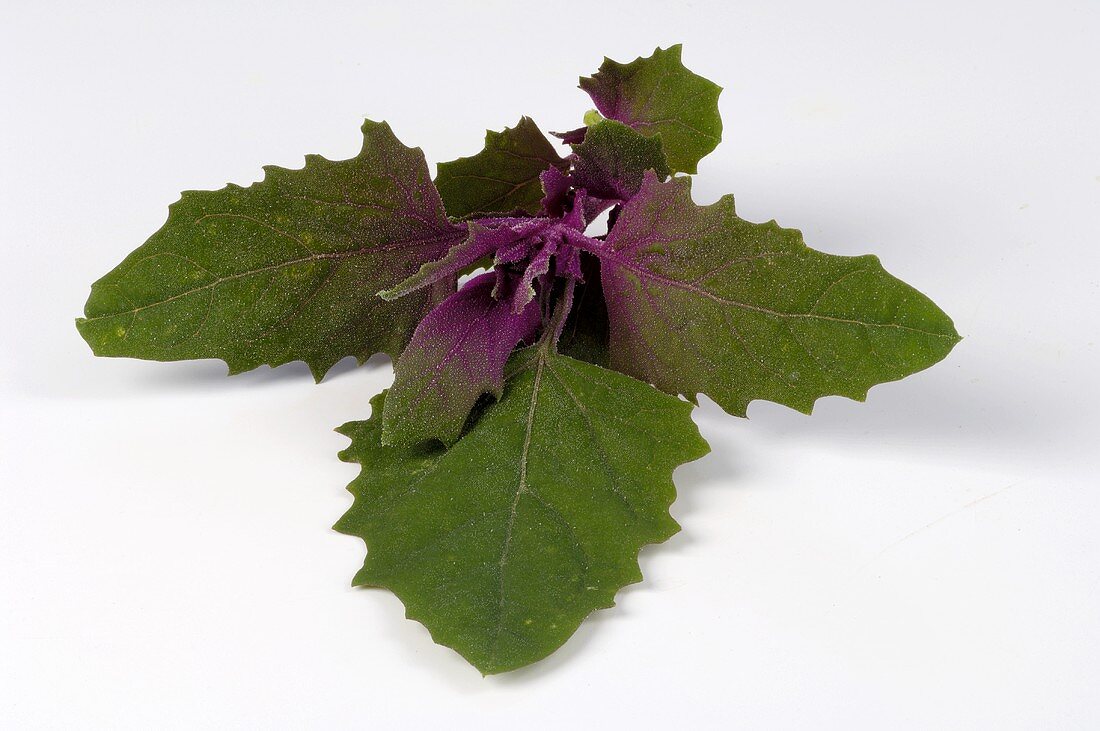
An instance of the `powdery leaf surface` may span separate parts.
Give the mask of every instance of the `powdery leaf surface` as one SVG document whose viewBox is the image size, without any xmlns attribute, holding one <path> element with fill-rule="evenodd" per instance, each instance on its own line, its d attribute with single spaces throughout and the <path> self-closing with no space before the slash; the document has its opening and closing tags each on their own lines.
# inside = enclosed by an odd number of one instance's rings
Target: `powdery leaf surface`
<svg viewBox="0 0 1100 731">
<path fill-rule="evenodd" d="M 151 238 L 95 284 L 77 328 L 96 354 L 166 361 L 203 358 L 223 358 L 232 373 L 303 359 L 318 380 L 338 361 L 349 354 L 362 361 L 378 351 L 397 357 L 436 295 L 427 290 L 395 302 L 383 301 L 375 293 L 405 278 L 467 236 L 467 227 L 449 222 L 420 150 L 401 145 L 387 124 L 368 121 L 363 124 L 364 145 L 358 156 L 341 162 L 307 155 L 305 167 L 297 170 L 268 166 L 264 180 L 247 187 L 232 185 L 218 191 L 188 191 L 170 208 L 167 222 Z"/>
<path fill-rule="evenodd" d="M 597 198 L 621 201 L 629 200 L 640 188 L 645 171 L 653 170 L 661 180 L 669 176 L 669 169 L 659 138 L 646 137 L 618 121 L 604 120 L 588 128 L 583 142 L 573 146 L 575 159 L 573 177 L 573 183 Z"/>
<path fill-rule="evenodd" d="M 673 172 L 696 173 L 698 161 L 715 149 L 721 139 L 722 127 L 718 104 L 721 87 L 685 68 L 681 61 L 681 45 L 675 45 L 667 49 L 658 49 L 649 57 L 637 59 L 625 65 L 606 58 L 596 74 L 580 79 L 580 87 L 590 95 L 598 110 L 605 117 L 623 122 L 646 136 L 660 135 L 668 162 Z"/>
<path fill-rule="evenodd" d="M 690 418 L 691 405 L 626 376 L 541 349 L 520 350 L 510 364 L 512 374 L 500 401 L 486 409 L 468 433 L 449 449 L 383 447 L 380 420 L 385 395 L 377 396 L 371 420 L 346 424 L 338 430 L 353 440 L 340 459 L 363 465 L 361 474 L 349 487 L 355 503 L 335 528 L 364 539 L 369 551 L 354 584 L 389 588 L 405 603 L 408 617 L 426 624 L 436 642 L 453 648 L 485 674 L 503 672 L 541 659 L 563 644 L 590 611 L 611 606 L 618 588 L 641 579 L 636 555 L 643 545 L 668 539 L 679 528 L 667 512 L 674 497 L 673 468 L 709 451 Z"/>
<path fill-rule="evenodd" d="M 959 339 L 950 318 L 923 294 L 885 272 L 875 256 L 848 257 L 825 254 L 806 247 L 800 232 L 770 223 L 754 224 L 736 217 L 732 195 L 708 206 L 696 206 L 690 196 L 690 178 L 675 178 L 663 184 L 650 172 L 640 192 L 625 207 L 607 239 L 601 262 L 601 281 L 608 308 L 611 366 L 669 392 L 692 396 L 703 392 L 732 414 L 743 415 L 750 400 L 767 399 L 809 413 L 817 397 L 836 394 L 862 401 L 871 385 L 904 377 L 942 360 Z"/>
<path fill-rule="evenodd" d="M 530 117 L 523 116 L 514 128 L 505 128 L 502 132 L 487 131 L 483 150 L 476 155 L 438 164 L 436 183 L 449 214 L 454 217 L 464 217 L 471 214 L 522 211 L 532 214 L 538 214 L 543 193 L 539 177 L 544 171 L 552 167 L 564 170 L 568 166 Z"/>
<path fill-rule="evenodd" d="M 478 398 L 487 392 L 499 398 L 503 387 L 505 363 L 518 343 L 531 340 L 541 322 L 539 303 L 533 299 L 516 313 L 509 298 L 496 299 L 492 295 L 498 277 L 493 271 L 478 276 L 446 299 L 422 321 L 395 367 L 395 381 L 387 396 L 383 419 L 383 441 L 387 444 L 412 445 L 432 438 L 449 445 L 456 440 Z"/>
</svg>

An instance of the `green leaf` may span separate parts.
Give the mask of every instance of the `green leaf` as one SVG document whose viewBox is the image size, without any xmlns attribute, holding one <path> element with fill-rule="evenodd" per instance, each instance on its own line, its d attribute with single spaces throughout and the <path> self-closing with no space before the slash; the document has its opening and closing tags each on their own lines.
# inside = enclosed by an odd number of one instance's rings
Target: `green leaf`
<svg viewBox="0 0 1100 731">
<path fill-rule="evenodd" d="M 353 584 L 389 588 L 405 603 L 407 616 L 426 625 L 437 643 L 452 647 L 485 674 L 508 671 L 539 660 L 560 647 L 592 610 L 612 606 L 617 589 L 641 579 L 636 555 L 643 545 L 668 539 L 678 528 L 667 510 L 675 496 L 671 475 L 675 466 L 702 456 L 709 449 L 690 420 L 691 405 L 628 377 L 536 347 L 517 352 L 510 364 L 513 371 L 500 401 L 486 409 L 467 434 L 449 449 L 384 447 L 380 440 L 384 393 L 374 399 L 371 420 L 346 424 L 337 431 L 353 439 L 340 458 L 364 466 L 360 475 L 349 487 L 356 501 L 335 529 L 365 539 L 368 557 Z"/>
<path fill-rule="evenodd" d="M 689 178 L 675 178 L 663 184 L 649 173 L 640 193 L 626 205 L 609 235 L 601 265 L 602 284 L 609 311 L 611 366 L 670 392 L 691 396 L 704 392 L 732 414 L 743 416 L 751 399 L 768 399 L 809 414 L 817 397 L 834 394 L 863 401 L 871 385 L 904 377 L 942 360 L 959 340 L 951 319 L 924 295 L 885 272 L 875 256 L 845 257 L 825 254 L 805 247 L 800 231 L 780 228 L 775 222 L 753 224 L 736 217 L 731 195 L 702 208 L 691 201 Z"/>
<path fill-rule="evenodd" d="M 450 216 L 460 218 L 476 213 L 509 213 L 519 210 L 532 214 L 538 214 L 543 193 L 539 175 L 552 166 L 566 171 L 568 165 L 529 117 L 523 116 L 514 128 L 506 128 L 501 132 L 487 131 L 484 149 L 476 155 L 439 164 L 435 182 Z"/>
<path fill-rule="evenodd" d="M 654 170 L 661 180 L 669 176 L 669 168 L 662 150 L 660 138 L 645 137 L 622 123 L 612 120 L 604 120 L 589 127 L 582 142 L 573 146 L 575 157 L 573 177 L 575 184 L 597 197 L 625 201 L 637 193 L 646 170 Z"/>
<path fill-rule="evenodd" d="M 622 64 L 606 58 L 596 75 L 581 78 L 580 87 L 589 94 L 603 116 L 623 122 L 646 136 L 660 135 L 668 162 L 673 172 L 696 173 L 698 161 L 713 150 L 721 140 L 722 124 L 718 108 L 721 87 L 685 68 L 681 61 L 681 45 L 675 45 L 666 50 L 658 48 L 649 58 L 639 58 L 628 64 Z"/>
<path fill-rule="evenodd" d="M 307 155 L 305 167 L 297 170 L 268 166 L 263 181 L 244 188 L 234 185 L 215 192 L 188 191 L 170 208 L 167 224 L 95 285 L 77 327 L 97 355 L 134 357 L 163 361 L 221 357 L 233 374 L 267 364 L 274 366 L 300 359 L 306 362 L 318 381 L 337 361 L 350 354 L 362 361 L 378 351 L 397 357 L 437 293 L 425 291 L 396 302 L 384 302 L 375 294 L 412 274 L 424 263 L 437 258 L 467 235 L 467 227 L 450 223 L 431 181 L 421 150 L 401 145 L 387 124 L 368 121 L 363 124 L 364 145 L 358 156 L 341 162 Z"/>
</svg>

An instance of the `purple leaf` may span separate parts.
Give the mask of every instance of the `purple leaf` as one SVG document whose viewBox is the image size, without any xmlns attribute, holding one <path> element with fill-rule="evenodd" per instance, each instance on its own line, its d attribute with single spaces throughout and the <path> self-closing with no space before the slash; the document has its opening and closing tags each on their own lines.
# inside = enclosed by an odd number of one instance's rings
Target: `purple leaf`
<svg viewBox="0 0 1100 731">
<path fill-rule="evenodd" d="M 534 282 L 549 272 L 551 260 L 557 250 L 557 241 L 553 237 L 543 243 L 536 253 L 531 257 L 530 261 L 519 282 L 512 297 L 513 307 L 514 312 L 521 312 L 531 301 L 535 295 Z"/>
<path fill-rule="evenodd" d="M 620 202 L 618 196 L 607 199 L 598 197 L 583 188 L 573 191 L 575 181 L 573 177 L 554 168 L 545 172 L 542 177 L 543 185 L 546 194 L 542 201 L 543 211 L 552 217 L 562 217 L 566 224 L 581 231 L 604 211 Z"/>
<path fill-rule="evenodd" d="M 458 438 L 472 408 L 483 393 L 490 393 L 499 398 L 503 384 L 503 368 L 516 344 L 532 339 L 542 321 L 538 301 L 532 297 L 518 313 L 513 310 L 511 297 L 496 299 L 492 294 L 497 276 L 493 271 L 475 278 L 436 307 L 420 324 L 395 367 L 395 382 L 387 397 L 383 417 L 383 440 L 385 444 L 409 446 L 435 438 L 449 445 Z"/>
<path fill-rule="evenodd" d="M 546 213 L 553 216 L 561 216 L 567 208 L 572 187 L 572 179 L 568 174 L 556 168 L 549 168 L 541 174 L 540 179 L 545 194 L 541 202 L 542 209 Z"/>
</svg>

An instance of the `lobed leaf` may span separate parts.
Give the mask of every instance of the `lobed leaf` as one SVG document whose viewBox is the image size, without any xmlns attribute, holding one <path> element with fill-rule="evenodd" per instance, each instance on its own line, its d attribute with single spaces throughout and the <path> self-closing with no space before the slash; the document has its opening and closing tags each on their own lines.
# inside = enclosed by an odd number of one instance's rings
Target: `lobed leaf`
<svg viewBox="0 0 1100 731">
<path fill-rule="evenodd" d="M 649 173 L 640 193 L 626 205 L 608 237 L 601 262 L 601 280 L 609 312 L 611 366 L 674 394 L 707 394 L 730 413 L 743 416 L 751 399 L 767 399 L 809 413 L 817 397 L 834 394 L 863 401 L 871 385 L 902 378 L 942 360 L 959 339 L 950 318 L 924 295 L 885 272 L 875 256 L 848 257 L 829 255 L 805 247 L 800 232 L 774 224 L 753 224 L 736 217 L 731 195 L 709 206 L 695 206 L 690 195 L 690 178 L 675 178 L 663 184 Z"/>
<path fill-rule="evenodd" d="M 716 147 L 721 140 L 722 125 L 717 103 L 722 88 L 685 68 L 681 61 L 681 45 L 675 45 L 667 49 L 658 49 L 649 57 L 622 64 L 606 58 L 596 74 L 580 79 L 580 87 L 590 95 L 600 113 L 605 117 L 623 122 L 646 136 L 659 136 L 672 172 L 696 173 L 699 161 Z"/>
<path fill-rule="evenodd" d="M 248 187 L 230 185 L 219 191 L 188 191 L 169 209 L 168 221 L 151 238 L 95 284 L 77 328 L 96 354 L 166 361 L 201 358 L 222 358 L 233 374 L 265 364 L 273 366 L 303 359 L 318 380 L 338 361 L 349 354 L 363 361 L 378 351 L 397 357 L 436 296 L 429 289 L 395 303 L 383 301 L 375 293 L 404 279 L 466 237 L 468 227 L 451 224 L 433 185 L 421 150 L 401 145 L 387 124 L 368 121 L 363 124 L 364 145 L 357 157 L 337 162 L 309 155 L 302 170 L 266 166 L 264 180 Z"/>
<path fill-rule="evenodd" d="M 389 588 L 406 604 L 407 616 L 426 625 L 437 643 L 452 647 L 485 674 L 508 671 L 539 660 L 561 645 L 592 610 L 612 606 L 617 589 L 641 579 L 636 555 L 644 544 L 666 540 L 678 527 L 667 511 L 675 495 L 671 475 L 674 468 L 709 451 L 690 418 L 691 405 L 631 378 L 539 348 L 518 352 L 509 365 L 513 371 L 500 401 L 488 408 L 461 439 L 449 449 L 383 447 L 379 414 L 384 411 L 384 394 L 375 398 L 371 420 L 346 424 L 338 430 L 353 440 L 340 459 L 363 465 L 362 473 L 349 487 L 356 501 L 335 529 L 365 539 L 369 553 L 353 583 Z"/>
<path fill-rule="evenodd" d="M 487 131 L 483 150 L 475 155 L 439 164 L 435 182 L 450 216 L 460 218 L 476 213 L 508 213 L 516 210 L 537 215 L 543 194 L 539 176 L 549 168 L 567 169 L 568 165 L 529 117 L 523 116 L 514 128 L 506 128 L 501 132 Z"/>
</svg>

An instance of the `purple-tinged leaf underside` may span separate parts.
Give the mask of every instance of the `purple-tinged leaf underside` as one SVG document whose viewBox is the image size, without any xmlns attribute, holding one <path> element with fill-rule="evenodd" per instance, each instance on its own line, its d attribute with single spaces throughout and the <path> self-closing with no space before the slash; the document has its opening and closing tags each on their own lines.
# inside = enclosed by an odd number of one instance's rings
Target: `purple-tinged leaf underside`
<svg viewBox="0 0 1100 731">
<path fill-rule="evenodd" d="M 434 438 L 448 445 L 457 440 L 475 403 L 484 393 L 499 398 L 503 387 L 505 363 L 518 343 L 531 341 L 541 323 L 542 314 L 537 300 L 529 300 L 517 313 L 510 298 L 494 298 L 493 293 L 497 280 L 496 273 L 488 272 L 474 278 L 436 307 L 420 324 L 395 367 L 395 381 L 387 397 L 382 423 L 382 441 L 388 445 L 411 446 Z"/>
</svg>

